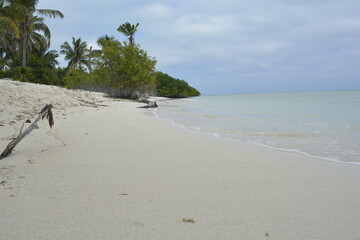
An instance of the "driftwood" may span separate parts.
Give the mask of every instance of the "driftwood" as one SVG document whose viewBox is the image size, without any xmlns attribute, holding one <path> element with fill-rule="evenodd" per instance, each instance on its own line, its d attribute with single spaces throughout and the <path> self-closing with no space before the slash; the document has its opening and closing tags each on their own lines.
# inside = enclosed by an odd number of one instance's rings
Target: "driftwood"
<svg viewBox="0 0 360 240">
<path fill-rule="evenodd" d="M 52 104 L 48 104 L 42 109 L 37 118 L 23 133 L 22 131 L 22 127 L 23 129 L 24 123 L 22 126 L 19 135 L 9 143 L 5 149 L 1 154 L 0 157 L 0 161 L 3 157 L 4 158 L 10 154 L 18 143 L 27 135 L 33 130 L 39 128 L 37 124 L 38 120 L 46 118 L 48 121 L 51 129 L 54 124 L 53 115 L 51 109 L 53 106 Z"/>
<path fill-rule="evenodd" d="M 183 222 L 188 223 L 193 223 L 194 225 L 195 221 L 195 220 L 191 218 L 183 218 Z"/>
<path fill-rule="evenodd" d="M 97 104 L 93 102 L 88 101 L 80 99 L 77 99 L 81 102 L 83 102 L 79 104 L 82 106 L 93 107 L 95 108 L 100 107 L 110 107 L 109 105 Z"/>
<path fill-rule="evenodd" d="M 157 108 L 158 106 L 155 100 L 154 102 L 150 101 L 149 101 L 147 105 L 139 107 L 140 108 Z"/>
</svg>

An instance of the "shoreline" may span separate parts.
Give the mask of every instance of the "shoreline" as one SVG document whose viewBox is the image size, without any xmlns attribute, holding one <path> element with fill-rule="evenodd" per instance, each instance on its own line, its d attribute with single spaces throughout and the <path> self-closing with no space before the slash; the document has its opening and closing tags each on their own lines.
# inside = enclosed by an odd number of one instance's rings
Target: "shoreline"
<svg viewBox="0 0 360 240">
<path fill-rule="evenodd" d="M 34 131 L 21 142 L 10 156 L 0 161 L 0 180 L 6 181 L 0 188 L 0 196 L 2 200 L 0 226 L 0 237 L 6 239 L 168 239 L 174 238 L 189 239 L 342 239 L 358 240 L 360 236 L 359 225 L 360 213 L 355 210 L 360 208 L 360 175 L 357 167 L 320 161 L 302 155 L 263 148 L 249 143 L 240 143 L 183 130 L 153 116 L 148 109 L 136 108 L 144 104 L 124 101 L 107 102 L 110 107 L 90 107 L 78 106 L 63 110 L 54 109 L 55 126 L 50 130 L 46 122 L 40 122 L 40 128 Z M 1 140 L 1 147 L 7 141 Z"/>
<path fill-rule="evenodd" d="M 316 161 L 323 161 L 332 163 L 337 164 L 350 165 L 348 166 L 358 167 L 360 166 L 360 162 L 348 162 L 330 158 L 328 158 L 312 155 L 308 153 L 301 151 L 297 149 L 292 149 L 280 148 L 274 147 L 259 143 L 248 141 L 230 138 L 219 135 L 221 134 L 216 133 L 208 132 L 198 129 L 191 129 L 191 127 L 190 127 L 176 123 L 174 120 L 160 117 L 155 113 L 156 109 L 152 110 L 152 112 L 155 118 L 161 120 L 170 122 L 170 124 L 182 129 L 186 131 L 202 134 L 208 135 L 216 138 L 223 139 L 239 143 L 239 144 L 243 144 L 245 143 L 254 145 L 259 147 L 262 148 L 279 151 L 281 152 L 294 153 L 307 157 L 314 159 Z"/>
<path fill-rule="evenodd" d="M 271 149 L 276 149 L 280 151 L 295 152 L 320 160 L 353 165 L 360 165 L 359 156 L 358 132 L 358 117 L 348 114 L 353 104 L 343 108 L 340 103 L 345 104 L 352 99 L 355 104 L 359 100 L 360 94 L 348 96 L 340 95 L 334 96 L 334 106 L 322 108 L 326 102 L 332 100 L 330 95 L 320 97 L 317 95 L 307 96 L 308 100 L 302 103 L 301 97 L 308 93 L 299 93 L 299 96 L 286 95 L 286 96 L 268 94 L 261 97 L 248 98 L 241 94 L 221 97 L 217 96 L 208 96 L 176 102 L 164 101 L 164 106 L 154 113 L 156 117 L 169 120 L 173 124 L 191 131 L 204 132 L 217 137 L 232 139 L 241 142 L 246 142 Z M 234 104 L 237 100 L 242 103 Z M 295 110 L 298 106 L 299 111 Z M 290 99 L 288 103 L 286 98 Z"/>
</svg>

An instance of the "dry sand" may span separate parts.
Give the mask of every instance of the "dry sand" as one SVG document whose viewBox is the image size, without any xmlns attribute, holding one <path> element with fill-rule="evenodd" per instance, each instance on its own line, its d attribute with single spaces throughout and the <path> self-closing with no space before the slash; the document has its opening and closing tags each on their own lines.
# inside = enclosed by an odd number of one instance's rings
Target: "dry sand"
<svg viewBox="0 0 360 240">
<path fill-rule="evenodd" d="M 149 109 L 138 109 L 139 103 L 109 100 L 93 93 L 70 91 L 54 87 L 5 81 L 0 81 L 0 125 L 0 152 L 4 149 L 10 137 L 16 135 L 25 119 L 32 117 L 49 101 L 55 105 L 54 113 L 55 125 L 51 130 L 45 121 L 18 145 L 10 156 L 0 161 L 0 239 L 22 239 L 26 240 L 53 239 L 97 239 L 101 240 L 114 239 L 237 239 L 293 239 L 360 240 L 360 168 L 356 166 L 326 162 L 292 153 L 287 153 L 263 148 L 244 143 L 228 141 L 203 134 L 186 131 L 154 117 Z M 90 102 L 105 104 L 111 107 L 92 107 L 79 105 Z"/>
</svg>

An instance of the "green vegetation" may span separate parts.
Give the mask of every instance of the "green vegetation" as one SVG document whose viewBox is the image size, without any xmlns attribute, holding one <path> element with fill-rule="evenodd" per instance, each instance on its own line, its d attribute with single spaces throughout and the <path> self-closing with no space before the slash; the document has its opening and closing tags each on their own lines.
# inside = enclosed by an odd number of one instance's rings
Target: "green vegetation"
<svg viewBox="0 0 360 240">
<path fill-rule="evenodd" d="M 126 36 L 128 37 L 129 43 L 130 45 L 134 45 L 135 42 L 134 37 L 136 30 L 137 32 L 137 28 L 139 25 L 139 23 L 135 24 L 137 25 L 133 25 L 128 22 L 125 23 L 119 26 L 120 27 L 116 30 L 122 33 Z"/>
<path fill-rule="evenodd" d="M 63 75 L 63 70 L 60 68 L 55 68 L 58 63 L 56 59 L 59 55 L 58 55 L 57 51 L 42 51 L 40 52 L 35 52 L 30 54 L 28 58 L 28 66 L 26 67 L 21 66 L 20 60 L 14 61 L 5 71 L 1 71 L 0 78 L 11 78 L 22 81 L 45 84 L 50 85 L 64 86 Z"/>
<path fill-rule="evenodd" d="M 50 39 L 51 37 L 50 30 L 44 22 L 44 18 L 39 16 L 54 17 L 58 17 L 63 18 L 64 16 L 60 11 L 49 9 L 37 9 L 38 0 L 0 0 L 0 29 L 1 51 L 9 57 L 9 60 L 21 59 L 22 67 L 26 67 L 29 58 L 28 53 L 35 50 L 39 51 L 43 49 L 47 49 L 50 45 Z"/>
<path fill-rule="evenodd" d="M 75 39 L 73 36 L 72 41 L 72 46 L 66 41 L 61 45 L 61 49 L 63 49 L 59 52 L 62 54 L 65 54 L 65 60 L 69 61 L 68 63 L 67 70 L 71 69 L 82 69 L 82 65 L 88 66 L 88 56 L 87 56 L 89 51 L 87 48 L 87 43 L 82 41 L 81 42 L 81 38 Z"/>
<path fill-rule="evenodd" d="M 71 69 L 66 69 L 66 74 L 64 74 L 64 84 L 67 88 L 84 89 L 88 87 L 89 87 L 90 81 L 91 83 L 90 75 L 82 69 L 81 69 L 69 68 Z"/>
<path fill-rule="evenodd" d="M 148 56 L 147 52 L 141 48 L 139 44 L 135 44 L 134 36 L 140 23 L 133 25 L 128 22 L 120 25 L 117 30 L 128 38 L 128 42 L 121 42 L 113 37 L 105 36 L 98 39 L 99 50 L 93 50 L 88 47 L 87 43 L 80 38 L 73 38 L 70 43 L 66 41 L 60 46 L 60 54 L 64 55 L 68 65 L 64 68 L 57 67 L 59 54 L 56 50 L 49 50 L 51 35 L 43 17 L 58 18 L 63 18 L 64 14 L 57 10 L 45 9 L 37 9 L 38 0 L 0 0 L 0 78 L 12 78 L 16 80 L 52 85 L 62 86 L 70 88 L 80 88 L 107 92 L 110 96 L 135 99 L 144 94 L 155 94 L 168 97 L 185 97 L 201 95 L 198 91 L 188 85 L 185 81 L 173 78 L 166 74 L 156 71 L 156 62 L 155 58 Z"/>
<path fill-rule="evenodd" d="M 155 74 L 154 76 L 156 60 L 147 55 L 146 51 L 142 50 L 139 45 L 133 45 L 125 43 L 121 43 L 113 38 L 106 37 L 99 38 L 98 45 L 101 47 L 100 54 L 94 58 L 94 68 L 92 77 L 94 85 L 99 86 L 113 96 L 128 98 L 138 98 L 143 94 L 153 92 L 155 85 Z"/>
<path fill-rule="evenodd" d="M 167 97 L 172 98 L 180 98 L 197 96 L 201 95 L 199 94 L 201 93 L 194 88 L 188 85 L 188 83 L 183 80 L 177 79 L 172 77 L 167 74 L 161 72 L 157 72 L 156 74 L 157 96 Z"/>
</svg>

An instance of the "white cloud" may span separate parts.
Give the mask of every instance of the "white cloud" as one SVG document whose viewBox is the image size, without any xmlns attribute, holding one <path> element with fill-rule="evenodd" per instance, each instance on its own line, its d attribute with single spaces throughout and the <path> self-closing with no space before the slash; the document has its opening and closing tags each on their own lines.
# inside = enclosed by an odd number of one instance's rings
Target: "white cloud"
<svg viewBox="0 0 360 240">
<path fill-rule="evenodd" d="M 268 40 L 269 41 L 263 40 L 262 41 L 258 41 L 253 43 L 244 43 L 243 45 L 236 47 L 233 48 L 236 49 L 240 52 L 249 56 L 259 57 L 265 56 L 269 56 L 278 54 L 285 50 L 289 47 L 289 44 L 284 42 Z"/>
<path fill-rule="evenodd" d="M 189 15 L 185 15 L 178 18 L 174 23 L 173 29 L 175 34 L 181 35 L 194 36 L 192 37 L 203 36 L 207 37 L 210 36 L 219 36 L 224 35 L 234 30 L 236 23 L 236 17 L 229 15 L 220 15 L 214 16 L 208 15 L 194 14 Z"/>
<path fill-rule="evenodd" d="M 260 91 L 265 91 L 271 79 L 282 79 L 283 88 L 292 88 L 291 82 L 305 77 L 314 81 L 325 81 L 326 76 L 351 76 L 352 82 L 347 84 L 360 88 L 360 69 L 356 68 L 360 60 L 360 18 L 358 12 L 360 0 L 305 0 L 301 1 L 291 0 L 249 0 L 245 1 L 231 0 L 214 1 L 202 0 L 195 1 L 191 0 L 157 0 L 152 3 L 144 0 L 105 0 L 101 2 L 93 0 L 64 1 L 40 0 L 41 7 L 61 10 L 65 15 L 65 19 L 47 20 L 52 33 L 52 48 L 58 49 L 64 41 L 71 41 L 71 37 L 80 37 L 91 45 L 95 45 L 97 38 L 105 34 L 113 35 L 122 41 L 126 39 L 115 30 L 122 22 L 141 23 L 135 37 L 137 42 L 158 60 L 158 68 L 162 71 L 170 71 L 169 74 L 176 73 L 179 78 L 186 75 L 188 81 L 200 84 L 203 92 L 216 92 L 216 86 L 230 86 L 241 77 L 245 76 L 254 83 L 262 83 Z M 206 82 L 209 78 L 213 79 L 214 89 L 210 89 Z M 304 80 L 305 85 L 313 82 Z M 338 82 L 346 82 L 343 77 Z M 277 88 L 273 83 L 271 88 Z"/>
<path fill-rule="evenodd" d="M 172 10 L 170 6 L 163 4 L 158 3 L 154 4 L 146 5 L 145 7 L 141 8 L 140 13 L 144 18 L 149 18 L 156 17 L 161 18 L 168 17 L 172 14 Z"/>
</svg>

